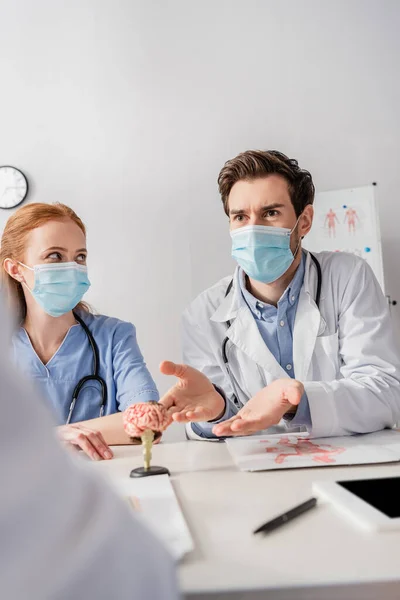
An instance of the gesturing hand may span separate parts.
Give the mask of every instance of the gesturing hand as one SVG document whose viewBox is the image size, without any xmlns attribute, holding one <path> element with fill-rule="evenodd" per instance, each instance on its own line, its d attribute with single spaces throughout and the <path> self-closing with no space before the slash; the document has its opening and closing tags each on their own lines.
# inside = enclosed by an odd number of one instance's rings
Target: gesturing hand
<svg viewBox="0 0 400 600">
<path fill-rule="evenodd" d="M 262 389 L 252 398 L 247 403 L 235 416 L 228 420 L 214 426 L 213 433 L 218 436 L 226 436 L 249 435 L 268 428 L 279 423 L 284 414 L 295 408 L 299 403 L 304 392 L 304 387 L 302 383 L 293 379 L 287 378 L 276 380 L 266 387 Z"/>
<path fill-rule="evenodd" d="M 163 374 L 176 376 L 178 380 L 172 388 L 162 397 L 160 401 L 168 410 L 174 421 L 185 423 L 192 421 L 206 421 L 215 420 L 223 414 L 225 407 L 225 402 L 221 395 L 216 391 L 213 385 L 206 376 L 197 370 L 186 365 L 182 365 L 167 361 L 160 364 L 160 370 Z"/>
</svg>

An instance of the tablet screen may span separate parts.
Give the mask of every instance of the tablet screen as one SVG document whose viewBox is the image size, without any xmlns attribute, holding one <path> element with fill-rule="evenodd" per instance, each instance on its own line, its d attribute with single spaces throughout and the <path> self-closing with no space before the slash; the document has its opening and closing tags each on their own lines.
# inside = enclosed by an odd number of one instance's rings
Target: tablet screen
<svg viewBox="0 0 400 600">
<path fill-rule="evenodd" d="M 390 518 L 400 518 L 400 477 L 394 478 L 389 478 L 366 480 L 344 481 L 337 483 Z"/>
</svg>

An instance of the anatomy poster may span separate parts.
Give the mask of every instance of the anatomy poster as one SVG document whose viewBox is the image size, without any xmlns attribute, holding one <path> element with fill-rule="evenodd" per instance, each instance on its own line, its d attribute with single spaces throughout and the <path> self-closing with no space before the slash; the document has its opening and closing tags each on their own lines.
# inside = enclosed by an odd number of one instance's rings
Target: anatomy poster
<svg viewBox="0 0 400 600">
<path fill-rule="evenodd" d="M 360 464 L 368 464 L 400 461 L 400 432 L 388 430 L 381 432 L 364 435 L 314 439 L 305 434 L 279 434 L 233 438 L 227 440 L 229 452 L 240 470 L 247 471 L 267 470 Z"/>
<path fill-rule="evenodd" d="M 371 185 L 363 187 L 318 193 L 315 198 L 314 207 L 315 215 L 312 229 L 304 241 L 304 247 L 309 250 L 317 252 L 325 250 L 338 252 L 343 251 L 352 253 L 365 259 L 371 266 L 383 290 L 384 286 L 380 233 L 379 216 L 374 192 L 377 187 Z"/>
</svg>

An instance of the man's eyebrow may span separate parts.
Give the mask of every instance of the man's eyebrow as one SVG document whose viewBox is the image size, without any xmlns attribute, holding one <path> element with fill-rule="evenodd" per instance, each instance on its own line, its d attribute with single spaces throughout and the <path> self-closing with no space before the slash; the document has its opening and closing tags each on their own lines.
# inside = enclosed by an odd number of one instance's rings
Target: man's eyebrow
<svg viewBox="0 0 400 600">
<path fill-rule="evenodd" d="M 278 208 L 283 208 L 285 205 L 281 203 L 271 203 L 273 204 L 266 205 L 260 208 L 260 211 L 270 210 Z M 233 209 L 229 211 L 229 215 L 234 215 L 243 214 L 246 212 L 245 209 Z"/>
</svg>

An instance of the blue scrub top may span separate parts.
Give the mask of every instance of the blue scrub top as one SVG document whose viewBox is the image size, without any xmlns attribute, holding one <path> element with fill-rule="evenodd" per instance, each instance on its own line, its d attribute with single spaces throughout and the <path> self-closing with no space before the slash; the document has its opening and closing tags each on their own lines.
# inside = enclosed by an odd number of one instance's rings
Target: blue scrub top
<svg viewBox="0 0 400 600">
<path fill-rule="evenodd" d="M 137 342 L 135 328 L 132 324 L 102 315 L 94 315 L 84 311 L 79 311 L 79 315 L 87 325 L 97 344 L 99 352 L 99 374 L 107 383 L 107 403 L 103 415 L 108 415 L 124 410 L 131 404 L 159 399 L 157 388 L 147 368 Z M 14 361 L 18 368 L 36 384 L 53 412 L 58 424 L 66 424 L 73 391 L 80 378 L 93 373 L 93 354 L 87 337 L 81 325 L 77 324 L 70 328 L 60 347 L 45 366 L 38 357 L 24 328 L 19 328 L 13 337 L 12 342 Z M 82 389 L 76 403 L 71 422 L 76 422 L 99 417 L 102 396 L 100 385 L 94 381 L 88 381 Z"/>
</svg>

